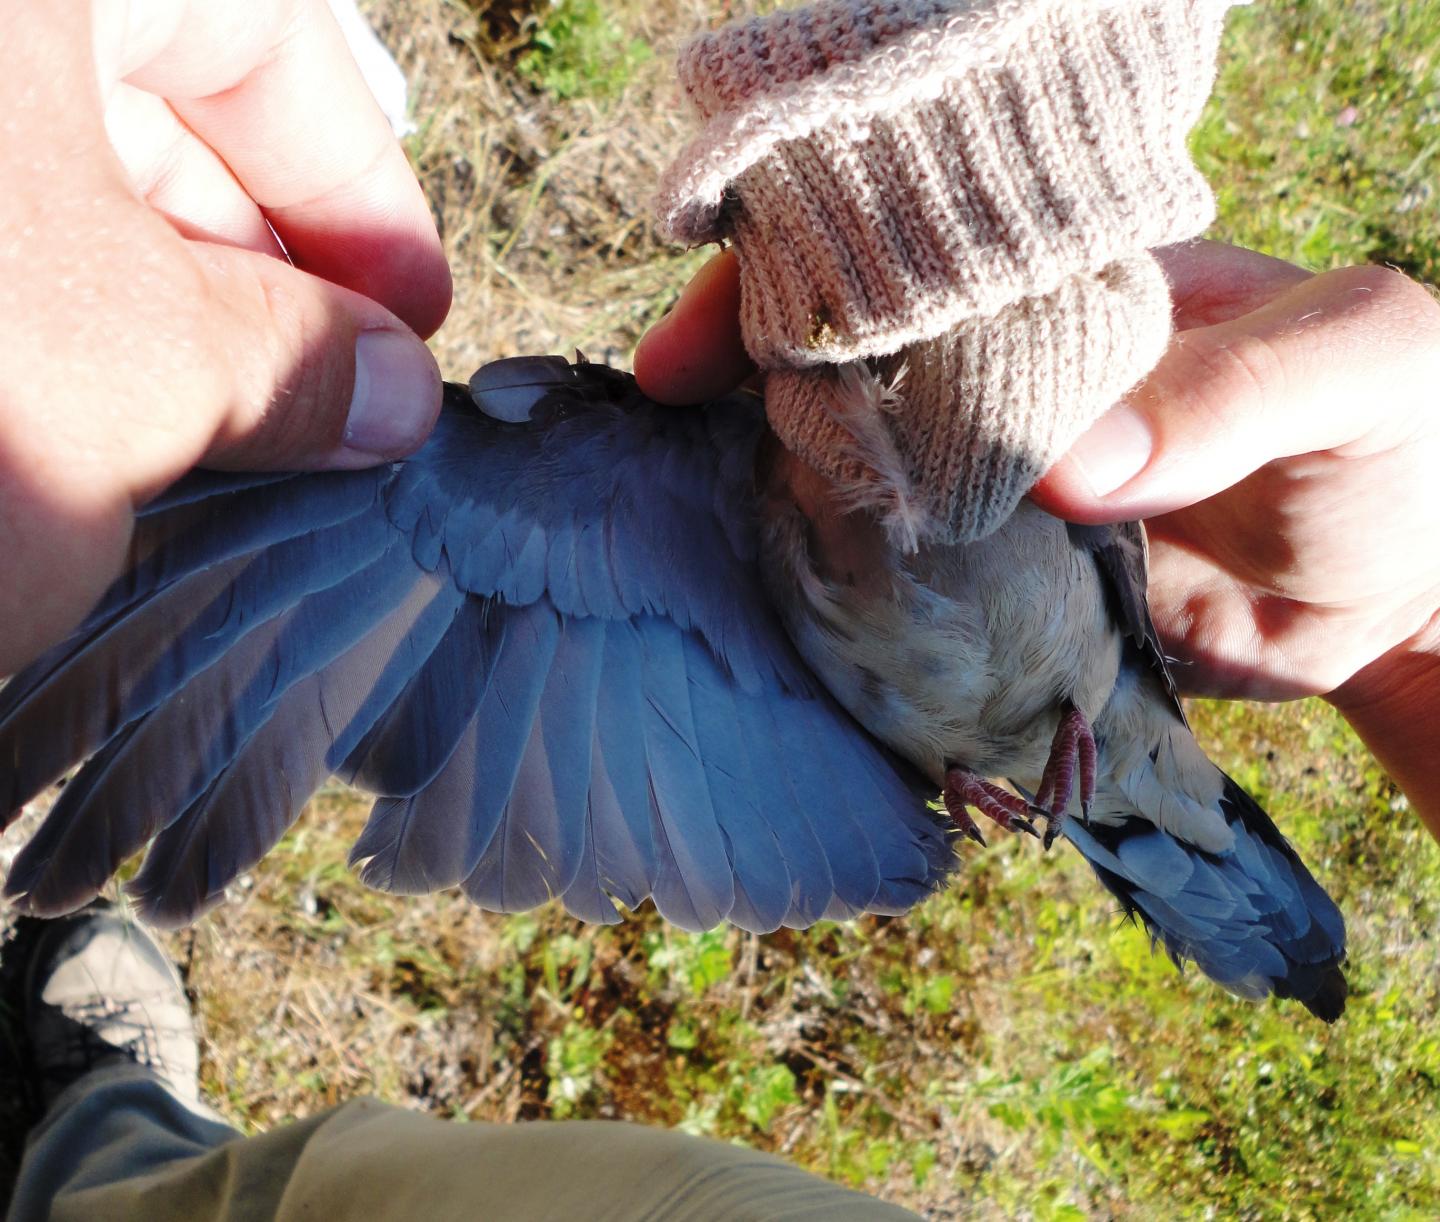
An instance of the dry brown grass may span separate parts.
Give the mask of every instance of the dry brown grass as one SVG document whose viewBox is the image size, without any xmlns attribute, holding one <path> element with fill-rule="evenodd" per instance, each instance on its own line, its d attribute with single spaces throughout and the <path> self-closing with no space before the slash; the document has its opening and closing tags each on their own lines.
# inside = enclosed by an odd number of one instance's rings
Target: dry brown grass
<svg viewBox="0 0 1440 1222">
<path fill-rule="evenodd" d="M 566 352 L 579 346 L 595 358 L 624 363 L 643 329 L 660 315 L 703 257 L 662 245 L 653 231 L 651 200 L 660 171 L 685 138 L 686 126 L 667 67 L 678 39 L 701 20 L 707 6 L 698 0 L 609 5 L 656 53 L 621 96 L 611 101 L 555 101 L 517 79 L 505 54 L 525 42 L 526 6 L 502 2 L 470 6 L 441 0 L 384 0 L 370 10 L 413 82 L 414 111 L 422 125 L 409 144 L 412 157 L 436 214 L 456 275 L 456 304 L 436 343 L 446 373 L 462 378 L 486 359 L 523 352 Z"/>
</svg>

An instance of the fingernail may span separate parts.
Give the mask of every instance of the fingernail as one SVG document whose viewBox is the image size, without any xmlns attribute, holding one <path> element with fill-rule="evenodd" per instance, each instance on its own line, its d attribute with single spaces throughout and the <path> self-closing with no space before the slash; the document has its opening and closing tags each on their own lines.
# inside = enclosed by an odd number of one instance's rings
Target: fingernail
<svg viewBox="0 0 1440 1222">
<path fill-rule="evenodd" d="M 1148 420 L 1128 402 L 1121 401 L 1099 418 L 1077 441 L 1068 454 L 1096 497 L 1104 497 L 1125 485 L 1145 468 L 1153 454 L 1154 440 Z"/>
<path fill-rule="evenodd" d="M 394 330 L 363 331 L 356 340 L 354 387 L 343 441 L 348 450 L 389 457 L 407 454 L 421 444 L 434 421 L 440 381 L 436 361 L 426 346 L 415 337 Z"/>
</svg>

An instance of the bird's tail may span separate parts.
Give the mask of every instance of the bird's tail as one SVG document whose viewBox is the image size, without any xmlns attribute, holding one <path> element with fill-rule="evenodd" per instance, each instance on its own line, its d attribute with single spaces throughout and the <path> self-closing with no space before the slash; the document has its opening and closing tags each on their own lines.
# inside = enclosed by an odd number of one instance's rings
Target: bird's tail
<svg viewBox="0 0 1440 1222">
<path fill-rule="evenodd" d="M 1256 1001 L 1270 995 L 1296 999 L 1322 1020 L 1333 1023 L 1344 1011 L 1348 988 L 1342 969 L 1345 958 L 1345 925 L 1341 913 L 1264 811 L 1238 784 L 1226 776 L 1219 807 L 1234 833 L 1234 849 L 1221 853 L 1203 851 L 1136 815 L 1117 823 L 1084 825 L 1067 819 L 1066 835 L 1090 863 L 1101 881 L 1146 928 L 1153 941 L 1163 945 L 1178 966 L 1188 959 L 1230 992 Z"/>
</svg>

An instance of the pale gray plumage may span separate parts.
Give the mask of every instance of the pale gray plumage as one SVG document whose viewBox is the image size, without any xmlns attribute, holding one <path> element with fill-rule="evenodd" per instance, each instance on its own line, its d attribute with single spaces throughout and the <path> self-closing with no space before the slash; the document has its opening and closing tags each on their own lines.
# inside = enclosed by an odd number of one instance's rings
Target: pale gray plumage
<svg viewBox="0 0 1440 1222">
<path fill-rule="evenodd" d="M 32 912 L 57 914 L 86 902 L 127 856 L 152 843 L 132 890 L 147 918 L 173 924 L 205 911 L 282 833 L 330 773 L 380 795 L 351 856 L 366 884 L 405 894 L 457 886 L 483 907 L 512 912 L 558 896 L 577 917 L 606 922 L 651 897 L 664 917 L 693 930 L 727 919 L 753 931 L 910 907 L 946 881 L 953 834 L 925 803 L 954 764 L 1039 786 L 1060 708 L 1070 701 L 1094 722 L 1101 774 L 1089 828 L 1071 819 L 1064 830 L 1102 880 L 1169 950 L 1245 996 L 1294 995 L 1328 1019 L 1343 1007 L 1343 925 L 1337 911 L 1255 804 L 1203 759 L 1186 729 L 1144 608 L 1143 541 L 1136 529 L 1070 528 L 1028 507 L 981 544 L 900 555 L 867 510 L 835 504 L 830 489 L 768 440 L 757 400 L 740 395 L 692 412 L 663 409 L 640 396 L 631 378 L 600 366 L 527 357 L 486 366 L 466 389 L 451 386 L 434 437 L 413 459 L 371 471 L 285 476 L 193 475 L 141 513 L 130 566 L 83 627 L 0 691 L 0 803 L 9 814 L 89 755 L 15 865 L 6 891 Z"/>
<path fill-rule="evenodd" d="M 1059 825 L 1107 885 L 1179 962 L 1189 960 L 1239 996 L 1294 996 L 1332 1022 L 1344 1008 L 1344 923 L 1338 911 L 1261 808 L 1206 758 L 1190 733 L 1145 602 L 1145 543 L 1139 524 L 1089 528 L 1064 523 L 1027 503 L 990 537 L 967 545 L 924 544 L 904 555 L 876 515 L 854 511 L 843 494 L 789 453 L 773 445 L 762 467 L 762 566 L 769 591 L 802 655 L 861 724 L 941 786 L 954 765 L 1008 778 L 1028 797 L 1039 789 L 1063 709 L 1074 705 L 1091 721 L 1097 749 L 1097 782 L 1089 821 L 1069 817 Z"/>
</svg>

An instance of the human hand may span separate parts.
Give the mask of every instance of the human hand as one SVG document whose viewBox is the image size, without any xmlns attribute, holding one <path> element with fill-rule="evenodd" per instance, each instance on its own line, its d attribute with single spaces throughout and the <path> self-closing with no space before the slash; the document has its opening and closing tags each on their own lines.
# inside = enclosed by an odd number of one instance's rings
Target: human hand
<svg viewBox="0 0 1440 1222">
<path fill-rule="evenodd" d="M 1440 829 L 1440 765 L 1435 759 L 1432 728 L 1440 722 L 1440 422 L 1432 407 L 1440 377 L 1440 307 L 1421 286 L 1394 271 L 1366 266 L 1312 275 L 1279 260 L 1217 243 L 1197 242 L 1157 252 L 1174 292 L 1177 336 L 1154 373 L 1090 429 L 1032 492 L 1038 504 L 1061 517 L 1089 523 L 1146 518 L 1151 540 L 1151 608 L 1167 648 L 1179 661 L 1175 678 L 1188 692 L 1266 700 L 1323 694 L 1345 714 L 1430 822 Z M 696 352 L 692 316 L 707 317 L 723 294 L 701 282 L 636 353 L 637 373 L 648 392 L 664 398 L 719 381 L 737 332 L 732 321 L 722 339 Z M 733 279 L 733 263 L 710 268 L 711 279 Z M 731 363 L 728 376 L 735 381 L 749 370 Z"/>
<path fill-rule="evenodd" d="M 1175 297 L 1177 336 L 1147 381 L 1094 425 L 1033 491 L 1036 503 L 1064 518 L 1092 522 L 1144 517 L 1152 545 L 1151 608 L 1183 689 L 1198 694 L 1270 700 L 1322 694 L 1343 713 L 1440 836 L 1440 765 L 1433 746 L 1440 705 L 1440 419 L 1433 408 L 1440 379 L 1440 304 L 1419 284 L 1388 268 L 1352 267 L 1313 276 L 1278 260 L 1214 243 L 1195 243 L 1159 252 Z"/>
<path fill-rule="evenodd" d="M 440 408 L 440 373 L 419 336 L 433 334 L 450 306 L 450 275 L 421 190 L 361 78 L 324 0 L 275 0 L 246 4 L 159 0 L 136 4 L 23 0 L 7 9 L 6 72 L 0 75 L 0 163 L 7 197 L 0 224 L 0 533 L 7 577 L 0 589 L 0 676 L 14 669 L 76 623 L 120 570 L 135 508 L 196 464 L 254 469 L 362 466 L 398 456 L 421 444 Z"/>
</svg>

